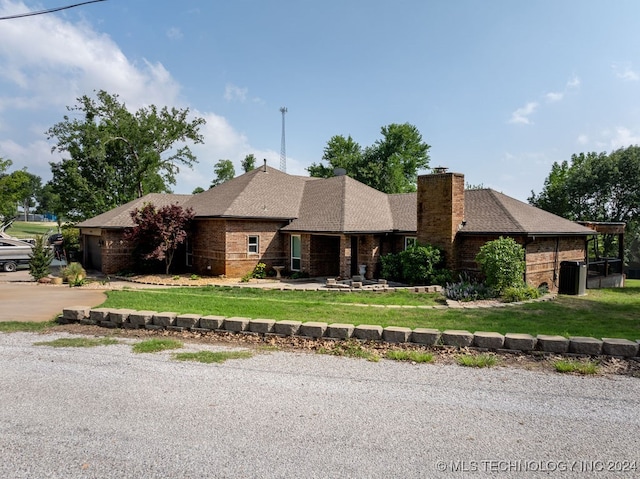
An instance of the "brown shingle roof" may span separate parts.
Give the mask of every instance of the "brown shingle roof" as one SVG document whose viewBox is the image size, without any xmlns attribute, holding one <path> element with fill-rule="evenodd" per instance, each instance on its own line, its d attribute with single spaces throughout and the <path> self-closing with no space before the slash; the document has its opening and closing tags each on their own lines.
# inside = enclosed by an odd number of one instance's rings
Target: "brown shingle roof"
<svg viewBox="0 0 640 479">
<path fill-rule="evenodd" d="M 490 189 L 465 191 L 465 224 L 459 232 L 466 234 L 480 234 L 484 233 L 497 234 L 559 235 L 587 235 L 596 233 L 591 229 Z"/>
<path fill-rule="evenodd" d="M 282 230 L 289 231 L 327 232 L 376 232 L 393 230 L 393 216 L 387 195 L 353 179 L 347 176 L 339 176 L 310 182 L 305 185 L 299 216 Z"/>
<path fill-rule="evenodd" d="M 158 208 L 169 205 L 176 204 L 183 206 L 193 196 L 189 195 L 179 194 L 151 193 L 106 212 L 77 224 L 77 227 L 84 228 L 118 228 L 133 227 L 134 225 L 130 215 L 131 212 L 149 203 L 153 204 Z"/>
<path fill-rule="evenodd" d="M 417 193 L 405 193 L 403 194 L 392 194 L 388 195 L 394 223 L 394 230 L 405 232 L 415 232 L 417 229 Z"/>
<path fill-rule="evenodd" d="M 316 178 L 289 175 L 271 167 L 260 167 L 199 194 L 193 196 L 186 206 L 191 207 L 197 217 L 223 217 L 291 219 L 297 217 L 305 184 L 317 180 Z"/>
</svg>

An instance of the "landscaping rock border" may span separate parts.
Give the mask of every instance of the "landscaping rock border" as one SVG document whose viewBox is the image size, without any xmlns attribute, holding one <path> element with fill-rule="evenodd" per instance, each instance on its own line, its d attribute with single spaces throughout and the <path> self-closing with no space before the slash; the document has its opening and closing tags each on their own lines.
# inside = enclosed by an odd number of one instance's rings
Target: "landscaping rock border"
<svg viewBox="0 0 640 479">
<path fill-rule="evenodd" d="M 194 314 L 181 314 L 169 312 L 139 311 L 125 309 L 91 308 L 87 306 L 72 306 L 64 309 L 58 321 L 64 324 L 72 323 L 91 324 L 109 328 L 120 327 L 130 329 L 166 329 L 229 332 L 240 334 L 255 334 L 285 336 L 296 336 L 342 340 L 352 339 L 366 341 L 374 340 L 395 343 L 413 343 L 425 346 L 444 346 L 461 348 L 472 347 L 485 350 L 520 352 L 536 352 L 557 354 L 597 356 L 601 355 L 625 358 L 640 357 L 640 340 L 634 341 L 616 338 L 572 337 L 568 339 L 560 336 L 539 335 L 535 337 L 527 334 L 509 333 L 502 335 L 498 333 L 479 331 L 475 333 L 458 330 L 439 331 L 434 329 L 418 328 L 414 329 L 391 326 L 385 328 L 374 325 L 358 325 L 335 323 L 329 324 L 324 322 L 278 321 L 267 319 L 254 319 L 241 317 L 205 316 Z"/>
</svg>

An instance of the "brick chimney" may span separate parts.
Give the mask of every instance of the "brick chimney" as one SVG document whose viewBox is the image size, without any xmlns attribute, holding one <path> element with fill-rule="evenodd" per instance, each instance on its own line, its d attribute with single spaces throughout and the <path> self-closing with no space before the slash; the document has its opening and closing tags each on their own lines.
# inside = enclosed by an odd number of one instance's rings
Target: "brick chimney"
<svg viewBox="0 0 640 479">
<path fill-rule="evenodd" d="M 446 267 L 452 270 L 456 270 L 456 257 L 454 245 L 456 235 L 464 220 L 464 204 L 465 200 L 464 191 L 464 175 L 459 173 L 448 173 L 445 168 L 434 168 L 434 173 L 418 176 L 417 193 L 417 241 L 422 244 L 428 244 L 439 247 L 444 251 Z"/>
</svg>

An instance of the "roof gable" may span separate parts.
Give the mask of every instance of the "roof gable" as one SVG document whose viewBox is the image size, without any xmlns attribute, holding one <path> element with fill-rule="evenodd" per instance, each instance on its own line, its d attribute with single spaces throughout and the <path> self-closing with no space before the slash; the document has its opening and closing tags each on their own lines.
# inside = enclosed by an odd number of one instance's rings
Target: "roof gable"
<svg viewBox="0 0 640 479">
<path fill-rule="evenodd" d="M 298 217 L 282 230 L 291 231 L 330 232 L 362 232 L 389 231 L 393 230 L 393 216 L 387 195 L 353 179 L 347 176 L 337 176 L 306 183 L 303 198 Z"/>
<path fill-rule="evenodd" d="M 260 167 L 196 195 L 188 201 L 187 206 L 193 209 L 196 217 L 270 218 L 289 219 L 297 217 L 299 211 L 305 184 L 316 179 L 307 177 L 289 175 L 271 167 Z"/>
<path fill-rule="evenodd" d="M 186 203 L 191 197 L 191 195 L 179 194 L 151 193 L 139 198 L 135 199 L 125 204 L 101 214 L 77 224 L 78 228 L 125 228 L 134 226 L 131 216 L 131 212 L 142 207 L 146 204 L 152 204 L 159 208 L 170 205 L 177 204 L 184 207 Z"/>
<path fill-rule="evenodd" d="M 498 234 L 558 235 L 583 235 L 596 234 L 593 230 L 584 226 L 490 189 L 465 190 L 465 223 L 459 232 L 473 234 L 485 233 Z"/>
</svg>

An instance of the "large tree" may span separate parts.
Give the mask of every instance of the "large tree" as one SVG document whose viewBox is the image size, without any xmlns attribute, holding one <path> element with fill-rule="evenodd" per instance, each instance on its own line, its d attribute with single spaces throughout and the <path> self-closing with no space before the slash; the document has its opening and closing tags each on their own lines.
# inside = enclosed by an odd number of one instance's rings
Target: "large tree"
<svg viewBox="0 0 640 479">
<path fill-rule="evenodd" d="M 627 234 L 631 238 L 638 234 L 636 226 L 640 218 L 640 147 L 635 145 L 615 150 L 609 154 L 592 152 L 572 155 L 570 162 L 554 163 L 540 193 L 532 193 L 528 200 L 532 204 L 546 210 L 572 220 L 611 222 L 627 222 Z M 604 236 L 604 255 L 611 255 L 615 250 L 613 237 Z"/>
<path fill-rule="evenodd" d="M 8 171 L 12 164 L 12 160 L 0 158 L 0 219 L 5 220 L 15 217 L 18 210 L 18 205 L 22 207 L 26 222 L 30 209 L 35 206 L 35 201 L 41 188 L 41 178 L 28 172 L 26 168 L 9 173 Z"/>
<path fill-rule="evenodd" d="M 360 145 L 351 138 L 338 135 L 331 138 L 325 148 L 322 160 L 328 164 L 313 164 L 307 169 L 312 177 L 329 177 L 333 175 L 336 168 L 344 169 L 349 176 L 385 193 L 402 193 L 416 191 L 418 170 L 428 168 L 429 162 L 428 150 L 430 146 L 424 142 L 420 133 L 416 127 L 408 123 L 402 124 L 391 124 L 381 128 L 382 138 L 378 140 L 372 145 L 363 149 Z"/>
<path fill-rule="evenodd" d="M 169 192 L 181 165 L 191 167 L 197 161 L 186 142 L 203 143 L 203 138 L 199 131 L 205 120 L 201 118 L 190 119 L 189 110 L 164 107 L 159 109 L 154 104 L 131 113 L 118 96 L 101 90 L 92 98 L 86 95 L 77 99 L 78 104 L 68 108 L 70 114 L 47 131 L 48 138 L 57 141 L 53 149 L 69 155 L 58 163 L 51 163 L 53 177 L 51 185 L 66 207 L 68 215 L 73 219 L 81 219 L 96 215 L 151 192 Z"/>
</svg>

